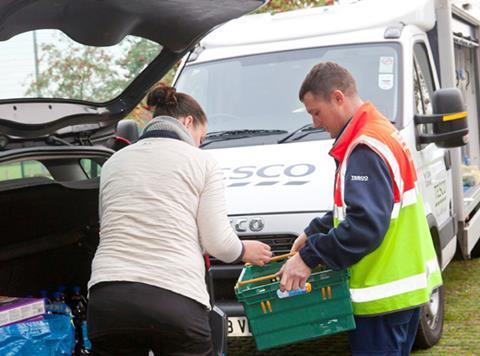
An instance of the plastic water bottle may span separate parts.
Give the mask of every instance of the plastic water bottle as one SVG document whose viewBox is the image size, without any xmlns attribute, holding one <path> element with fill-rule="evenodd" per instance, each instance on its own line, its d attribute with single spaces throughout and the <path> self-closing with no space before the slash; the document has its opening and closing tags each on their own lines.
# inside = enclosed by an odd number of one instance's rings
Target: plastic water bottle
<svg viewBox="0 0 480 356">
<path fill-rule="evenodd" d="M 40 298 L 44 299 L 46 305 L 51 303 L 51 302 L 48 295 L 48 291 L 46 290 L 40 290 L 39 293 Z"/>
<path fill-rule="evenodd" d="M 85 319 L 82 323 L 81 327 L 82 335 L 83 347 L 81 351 L 82 356 L 83 355 L 89 355 L 92 348 L 92 346 L 90 341 L 88 338 L 87 323 Z"/>
<path fill-rule="evenodd" d="M 65 295 L 58 291 L 57 291 L 52 294 L 52 298 L 51 302 L 47 306 L 47 311 L 56 314 L 64 314 L 71 315 L 71 310 L 67 304 L 65 302 Z"/>
<path fill-rule="evenodd" d="M 71 305 L 73 312 L 75 331 L 76 336 L 75 355 L 86 355 L 90 354 L 91 346 L 90 342 L 87 335 L 86 316 L 87 300 L 81 295 L 81 288 L 77 286 L 73 288 L 73 294 L 71 297 Z"/>
<path fill-rule="evenodd" d="M 55 302 L 59 302 L 64 303 L 65 301 L 65 297 L 64 293 L 57 290 L 57 291 L 52 294 L 53 300 Z"/>
<path fill-rule="evenodd" d="M 87 304 L 86 300 L 81 294 L 81 288 L 77 286 L 72 288 L 73 294 L 71 297 L 71 306 L 73 311 L 74 317 L 80 320 L 85 320 L 86 318 L 86 310 Z"/>
<path fill-rule="evenodd" d="M 63 285 L 59 285 L 57 289 L 57 291 L 59 294 L 59 298 L 61 302 L 68 304 L 67 296 L 66 291 L 66 287 Z"/>
</svg>

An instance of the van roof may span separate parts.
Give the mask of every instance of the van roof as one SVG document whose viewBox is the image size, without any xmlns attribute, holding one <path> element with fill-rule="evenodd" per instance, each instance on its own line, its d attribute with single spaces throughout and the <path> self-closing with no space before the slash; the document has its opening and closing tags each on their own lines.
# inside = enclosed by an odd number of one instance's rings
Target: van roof
<svg viewBox="0 0 480 356">
<path fill-rule="evenodd" d="M 201 43 L 202 47 L 207 48 L 236 46 L 283 41 L 341 33 L 357 30 L 393 25 L 401 23 L 415 25 L 424 30 L 430 30 L 435 24 L 434 0 L 361 0 L 353 3 L 297 10 L 272 15 L 268 13 L 247 16 L 231 21 L 209 34 Z"/>
</svg>

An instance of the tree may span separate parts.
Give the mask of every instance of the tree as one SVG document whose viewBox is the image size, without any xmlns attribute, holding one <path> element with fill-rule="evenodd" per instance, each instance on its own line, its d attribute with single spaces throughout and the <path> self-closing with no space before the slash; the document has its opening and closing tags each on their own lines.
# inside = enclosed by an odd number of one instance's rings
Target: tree
<svg viewBox="0 0 480 356">
<path fill-rule="evenodd" d="M 261 8 L 259 12 L 281 12 L 286 11 L 303 8 L 323 6 L 326 5 L 331 5 L 335 2 L 332 0 L 273 0 L 265 7 Z"/>
<path fill-rule="evenodd" d="M 39 72 L 36 79 L 32 77 L 25 92 L 27 96 L 67 98 L 97 102 L 102 102 L 110 100 L 120 94 L 126 87 L 160 51 L 159 45 L 145 39 L 135 38 L 128 38 L 116 49 L 108 51 L 107 49 L 99 47 L 82 46 L 68 39 L 65 35 L 60 35 L 56 40 L 40 44 Z M 114 57 L 112 53 L 116 52 L 120 54 Z"/>
<path fill-rule="evenodd" d="M 80 48 L 75 46 L 59 47 L 51 43 L 45 43 L 40 46 L 41 54 L 39 62 L 46 69 L 39 72 L 37 79 L 31 82 L 26 92 L 29 96 L 69 98 L 81 100 L 91 100 L 93 97 L 95 101 L 106 100 L 111 93 L 105 91 L 105 84 L 112 80 L 112 75 L 109 65 L 111 58 L 105 51 L 91 47 Z"/>
<path fill-rule="evenodd" d="M 26 96 L 68 98 L 86 101 L 103 102 L 110 100 L 118 96 L 139 73 L 159 54 L 161 47 L 154 42 L 144 39 L 127 37 L 117 50 L 109 50 L 99 47 L 82 46 L 72 41 L 65 35 L 59 35 L 49 42 L 41 43 L 39 47 L 40 56 L 37 64 L 39 69 L 38 75 L 27 82 Z M 148 118 L 144 117 L 142 108 L 139 107 L 130 114 L 128 118 L 137 119 L 141 127 Z M 118 52 L 115 58 L 112 54 Z"/>
</svg>

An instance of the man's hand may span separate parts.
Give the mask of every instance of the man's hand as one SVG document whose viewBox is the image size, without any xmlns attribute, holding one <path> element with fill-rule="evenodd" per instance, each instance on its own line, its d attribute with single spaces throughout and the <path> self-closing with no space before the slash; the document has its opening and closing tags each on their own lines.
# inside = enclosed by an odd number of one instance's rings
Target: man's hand
<svg viewBox="0 0 480 356">
<path fill-rule="evenodd" d="M 268 245 L 259 241 L 250 240 L 248 241 L 242 241 L 245 249 L 242 261 L 246 263 L 250 263 L 258 266 L 262 266 L 270 261 L 272 256 L 271 247 Z"/>
<path fill-rule="evenodd" d="M 280 284 L 280 289 L 283 293 L 286 289 L 287 291 L 299 289 L 304 287 L 307 280 L 311 273 L 311 269 L 304 263 L 300 255 L 297 253 L 292 257 L 283 265 L 281 269 L 277 274 L 277 276 L 281 277 Z"/>
<path fill-rule="evenodd" d="M 298 236 L 294 242 L 291 248 L 290 252 L 297 252 L 304 246 L 307 239 L 308 238 L 306 234 L 304 232 Z"/>
</svg>

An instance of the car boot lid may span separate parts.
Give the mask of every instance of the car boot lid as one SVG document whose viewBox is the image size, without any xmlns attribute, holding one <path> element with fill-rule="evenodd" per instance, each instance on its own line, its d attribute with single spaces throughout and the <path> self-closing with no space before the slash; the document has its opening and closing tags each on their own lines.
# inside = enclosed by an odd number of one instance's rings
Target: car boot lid
<svg viewBox="0 0 480 356">
<path fill-rule="evenodd" d="M 108 102 L 98 103 L 62 98 L 14 98 L 0 100 L 0 143 L 12 139 L 30 139 L 59 133 L 63 135 L 85 133 L 92 136 L 99 130 L 105 132 L 106 127 L 114 127 L 117 122 L 128 114 L 142 100 L 149 88 L 162 78 L 175 63 L 181 58 L 207 33 L 219 25 L 249 12 L 264 4 L 266 0 L 226 0 L 222 1 L 200 0 L 174 0 L 170 1 L 148 0 L 138 0 L 134 2 L 126 0 L 84 0 L 80 1 L 62 0 L 31 0 L 27 1 L 5 0 L 0 3 L 0 43 L 25 32 L 44 29 L 55 29 L 61 31 L 76 42 L 88 46 L 109 46 L 117 44 L 127 36 L 131 35 L 147 39 L 159 44 L 162 49 L 157 57 L 131 82 L 121 94 Z"/>
</svg>

